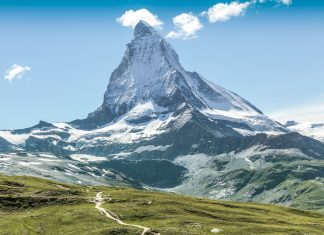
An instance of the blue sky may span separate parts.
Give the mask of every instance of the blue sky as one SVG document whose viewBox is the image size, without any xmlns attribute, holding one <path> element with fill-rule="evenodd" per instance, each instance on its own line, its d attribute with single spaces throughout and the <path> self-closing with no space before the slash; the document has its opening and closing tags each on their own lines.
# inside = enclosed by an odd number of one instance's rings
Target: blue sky
<svg viewBox="0 0 324 235">
<path fill-rule="evenodd" d="M 241 95 L 269 115 L 283 122 L 288 120 L 324 122 L 324 1 L 304 1 L 293 0 L 289 5 L 270 0 L 265 3 L 251 4 L 240 14 L 225 21 L 217 20 L 211 24 L 208 14 L 208 9 L 219 3 L 229 3 L 233 1 L 186 0 L 160 1 L 101 1 L 97 0 L 91 1 L 36 1 L 0 0 L 0 105 L 1 109 L 0 122 L 0 129 L 23 128 L 34 124 L 41 120 L 52 122 L 71 120 L 84 117 L 100 105 L 111 73 L 121 60 L 126 45 L 132 38 L 132 29 L 121 25 L 115 21 L 129 10 L 146 9 L 157 17 L 162 23 L 160 33 L 167 36 L 170 31 L 179 32 L 179 28 L 174 27 L 173 18 L 183 13 L 190 14 L 198 19 L 201 26 L 184 40 L 184 34 L 168 40 L 177 51 L 184 68 L 198 72 L 208 79 Z M 9 76 L 7 72 L 11 67 L 15 69 Z M 204 11 L 206 16 L 198 15 Z M 249 1 L 240 1 L 241 5 Z"/>
</svg>

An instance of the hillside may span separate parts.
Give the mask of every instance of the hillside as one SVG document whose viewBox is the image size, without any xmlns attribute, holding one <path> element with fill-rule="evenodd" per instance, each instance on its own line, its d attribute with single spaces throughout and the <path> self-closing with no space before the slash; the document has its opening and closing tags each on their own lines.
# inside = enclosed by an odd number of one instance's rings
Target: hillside
<svg viewBox="0 0 324 235">
<path fill-rule="evenodd" d="M 195 198 L 167 193 L 152 192 L 119 187 L 87 186 L 70 185 L 38 178 L 23 176 L 12 176 L 0 175 L 0 234 L 121 234 L 144 234 L 143 228 L 131 226 L 136 225 L 151 228 L 146 230 L 145 234 L 182 234 L 191 235 L 220 233 L 221 234 L 321 234 L 324 229 L 324 215 L 315 213 L 277 206 L 248 203 L 229 202 Z M 99 209 L 107 212 L 109 216 L 129 224 L 130 226 L 120 224 L 104 215 L 99 213 Z"/>
</svg>

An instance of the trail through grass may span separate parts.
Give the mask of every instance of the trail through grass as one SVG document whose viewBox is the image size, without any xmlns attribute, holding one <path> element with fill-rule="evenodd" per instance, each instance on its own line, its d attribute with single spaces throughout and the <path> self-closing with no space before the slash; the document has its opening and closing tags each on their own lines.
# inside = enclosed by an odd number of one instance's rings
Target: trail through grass
<svg viewBox="0 0 324 235">
<path fill-rule="evenodd" d="M 151 232 L 152 235 L 160 235 L 160 233 L 155 233 L 150 231 L 152 230 L 148 227 L 140 226 L 142 225 L 132 224 L 126 223 L 119 219 L 117 215 L 114 213 L 110 211 L 105 209 L 106 208 L 101 207 L 104 202 L 104 198 L 102 196 L 102 192 L 98 192 L 96 195 L 94 202 L 95 202 L 95 207 L 100 213 L 122 225 L 134 227 L 138 228 L 143 229 L 143 231 L 140 235 L 144 235 L 148 233 L 149 232 Z"/>
</svg>

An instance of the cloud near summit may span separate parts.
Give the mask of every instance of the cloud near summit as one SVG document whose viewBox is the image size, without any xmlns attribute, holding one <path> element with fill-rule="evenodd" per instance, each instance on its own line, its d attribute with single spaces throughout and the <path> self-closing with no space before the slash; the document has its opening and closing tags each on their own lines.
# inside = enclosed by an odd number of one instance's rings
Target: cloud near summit
<svg viewBox="0 0 324 235">
<path fill-rule="evenodd" d="M 161 28 L 161 27 L 163 24 L 164 23 L 160 20 L 159 19 L 157 15 L 155 15 L 146 9 L 142 8 L 144 9 L 134 10 L 129 10 L 127 11 L 122 15 L 118 18 L 115 20 L 123 26 L 128 27 L 130 27 L 134 29 L 137 23 L 141 20 L 145 21 L 146 22 L 153 27 L 157 28 Z"/>
<path fill-rule="evenodd" d="M 232 2 L 230 3 L 220 3 L 216 4 L 208 9 L 208 11 L 205 11 L 201 13 L 202 16 L 206 16 L 208 19 L 210 23 L 223 22 L 230 20 L 232 17 L 236 17 L 244 15 L 247 9 L 252 3 L 250 2 L 238 3 L 240 2 Z"/>
<path fill-rule="evenodd" d="M 166 37 L 173 38 L 177 38 L 188 39 L 196 37 L 196 34 L 203 26 L 200 21 L 199 18 L 191 13 L 183 13 L 179 15 L 178 15 L 173 18 L 173 23 L 175 27 L 175 30 L 168 33 Z"/>
</svg>

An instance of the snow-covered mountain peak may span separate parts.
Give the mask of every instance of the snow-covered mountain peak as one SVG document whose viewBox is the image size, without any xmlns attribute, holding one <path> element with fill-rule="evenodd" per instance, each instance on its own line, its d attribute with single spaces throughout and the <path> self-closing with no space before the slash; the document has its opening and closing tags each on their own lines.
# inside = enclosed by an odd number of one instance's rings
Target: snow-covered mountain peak
<svg viewBox="0 0 324 235">
<path fill-rule="evenodd" d="M 168 110 L 169 113 L 174 113 L 185 118 L 186 121 L 190 120 L 187 115 L 181 115 L 181 112 L 188 113 L 200 113 L 199 118 L 204 118 L 216 120 L 224 120 L 230 123 L 241 123 L 232 127 L 240 127 L 234 132 L 246 134 L 248 132 L 240 130 L 243 123 L 243 129 L 248 129 L 253 134 L 255 130 L 262 132 L 267 131 L 276 132 L 277 129 L 281 133 L 284 128 L 264 115 L 258 109 L 238 95 L 207 80 L 197 73 L 186 71 L 179 62 L 179 58 L 177 54 L 170 44 L 152 27 L 144 21 L 140 21 L 135 27 L 133 40 L 127 46 L 126 51 L 119 65 L 111 75 L 107 89 L 104 96 L 103 104 L 94 112 L 89 114 L 87 118 L 82 120 L 77 120 L 71 123 L 77 128 L 86 129 L 96 129 L 108 124 L 114 122 L 127 115 L 133 120 L 132 110 L 136 107 L 147 107 L 142 105 L 152 103 L 161 110 Z M 143 112 L 145 115 L 141 116 L 141 120 L 149 120 L 154 117 L 158 118 L 158 114 L 153 114 L 150 110 Z"/>
<path fill-rule="evenodd" d="M 147 23 L 143 21 L 139 21 L 134 30 L 134 39 L 127 46 L 127 50 L 124 57 L 130 64 L 128 65 L 133 67 L 138 66 L 141 64 L 145 66 L 149 65 L 152 66 L 151 69 L 158 69 L 161 67 L 168 67 L 168 69 L 183 70 L 179 62 L 179 59 L 177 54 L 168 42 L 166 42 L 162 36 L 152 27 Z M 143 71 L 148 71 L 151 67 L 146 67 Z M 134 78 L 141 78 L 138 76 Z"/>
</svg>

